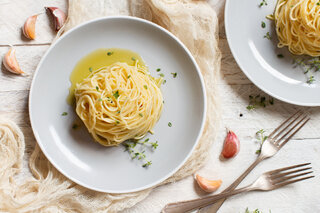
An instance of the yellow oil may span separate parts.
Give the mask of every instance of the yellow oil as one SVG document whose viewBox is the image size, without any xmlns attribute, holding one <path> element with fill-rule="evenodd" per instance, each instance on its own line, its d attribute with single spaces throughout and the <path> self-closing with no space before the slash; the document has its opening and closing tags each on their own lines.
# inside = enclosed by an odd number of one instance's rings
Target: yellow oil
<svg viewBox="0 0 320 213">
<path fill-rule="evenodd" d="M 108 66 L 116 62 L 125 62 L 129 65 L 134 65 L 137 59 L 140 65 L 145 65 L 140 55 L 132 51 L 126 49 L 114 48 L 106 49 L 102 48 L 94 51 L 90 53 L 79 61 L 74 68 L 70 76 L 70 80 L 71 84 L 69 91 L 69 96 L 68 94 L 67 102 L 72 105 L 75 100 L 74 95 L 74 91 L 77 83 L 79 83 L 89 76 L 91 72 L 105 66 Z"/>
</svg>

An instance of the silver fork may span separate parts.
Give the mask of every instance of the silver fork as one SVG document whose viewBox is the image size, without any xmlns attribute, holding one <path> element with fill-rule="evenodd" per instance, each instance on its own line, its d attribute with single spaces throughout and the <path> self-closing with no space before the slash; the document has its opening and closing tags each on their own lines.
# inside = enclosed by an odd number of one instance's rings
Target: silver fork
<svg viewBox="0 0 320 213">
<path fill-rule="evenodd" d="M 268 191 L 276 189 L 293 183 L 315 177 L 306 175 L 312 173 L 312 171 L 310 171 L 311 167 L 305 167 L 311 163 L 304 163 L 306 164 L 301 164 L 283 168 L 270 171 L 262 174 L 256 181 L 249 185 L 245 187 L 231 191 L 227 192 L 223 192 L 219 194 L 205 197 L 192 200 L 173 203 L 167 204 L 162 211 L 162 213 L 183 213 L 199 208 L 204 207 L 222 199 L 237 194 L 245 192 L 254 191 Z"/>
<path fill-rule="evenodd" d="M 299 110 L 286 120 L 277 127 L 267 138 L 264 142 L 261 148 L 261 151 L 255 162 L 250 165 L 248 169 L 239 177 L 227 188 L 221 192 L 226 192 L 234 190 L 251 171 L 262 161 L 275 155 L 294 135 L 310 120 L 309 116 Z M 208 212 L 212 213 L 216 213 L 226 199 L 221 199 L 221 201 L 217 202 L 209 208 Z"/>
</svg>

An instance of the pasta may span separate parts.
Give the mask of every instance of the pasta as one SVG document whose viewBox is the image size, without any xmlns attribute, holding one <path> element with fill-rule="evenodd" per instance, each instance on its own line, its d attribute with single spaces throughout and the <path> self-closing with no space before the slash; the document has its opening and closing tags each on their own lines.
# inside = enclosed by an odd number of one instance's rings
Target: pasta
<svg viewBox="0 0 320 213">
<path fill-rule="evenodd" d="M 275 10 L 274 16 L 275 20 L 276 28 L 276 32 L 279 40 L 278 47 L 288 46 L 289 51 L 294 54 L 299 55 L 306 54 L 312 56 L 320 56 L 320 5 L 319 0 L 278 0 Z"/>
<path fill-rule="evenodd" d="M 152 131 L 152 129 L 160 117 L 163 105 L 163 99 L 160 87 L 163 78 L 153 78 L 149 73 L 146 67 L 139 65 L 137 61 L 133 67 L 127 64 L 118 62 L 106 67 L 101 68 L 95 71 L 80 83 L 76 85 L 75 93 L 76 103 L 76 112 L 87 128 L 90 133 L 96 141 L 105 146 L 110 146 L 117 145 L 122 142 L 129 139 L 139 139 L 145 136 L 148 131 Z"/>
</svg>

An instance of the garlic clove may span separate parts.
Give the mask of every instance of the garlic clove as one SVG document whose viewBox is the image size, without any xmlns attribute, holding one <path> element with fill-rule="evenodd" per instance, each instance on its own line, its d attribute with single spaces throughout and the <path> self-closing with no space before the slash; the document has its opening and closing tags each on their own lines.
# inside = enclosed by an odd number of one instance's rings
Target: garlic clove
<svg viewBox="0 0 320 213">
<path fill-rule="evenodd" d="M 3 59 L 3 63 L 7 70 L 15 74 L 22 74 L 24 73 L 21 69 L 17 61 L 15 54 L 15 49 L 13 48 L 11 48 L 5 55 Z"/>
<path fill-rule="evenodd" d="M 39 14 L 28 17 L 24 24 L 23 28 L 22 26 L 22 31 L 25 37 L 30 38 L 28 39 L 34 40 L 36 36 L 35 31 L 35 26 L 38 15 Z"/>
<path fill-rule="evenodd" d="M 240 142 L 238 138 L 234 132 L 230 130 L 228 130 L 227 135 L 225 139 L 223 149 L 221 153 L 224 158 L 231 158 L 237 155 L 240 149 Z"/>
<path fill-rule="evenodd" d="M 65 13 L 60 9 L 56 7 L 45 7 L 45 9 L 49 11 L 52 16 L 54 20 L 54 24 L 56 32 L 57 31 L 59 31 L 64 24 L 66 20 L 67 17 Z"/>
<path fill-rule="evenodd" d="M 210 180 L 203 177 L 197 174 L 196 173 L 195 178 L 196 180 L 201 189 L 202 189 L 207 192 L 213 192 L 215 191 L 221 186 L 222 182 L 221 180 Z"/>
</svg>

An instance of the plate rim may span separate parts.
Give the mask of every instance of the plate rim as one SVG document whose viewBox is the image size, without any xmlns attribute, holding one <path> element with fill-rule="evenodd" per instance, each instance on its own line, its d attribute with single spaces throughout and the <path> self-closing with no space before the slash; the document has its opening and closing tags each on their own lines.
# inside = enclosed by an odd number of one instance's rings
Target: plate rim
<svg viewBox="0 0 320 213">
<path fill-rule="evenodd" d="M 28 103 L 29 121 L 30 119 L 31 128 L 37 143 L 40 149 L 43 153 L 49 162 L 63 175 L 67 178 L 76 183 L 82 186 L 87 188 L 98 192 L 111 193 L 119 193 L 119 194 L 136 192 L 155 187 L 170 177 L 178 171 L 186 162 L 190 157 L 198 144 L 203 133 L 204 129 L 207 119 L 207 95 L 205 83 L 201 70 L 195 59 L 187 47 L 172 33 L 166 29 L 159 25 L 145 19 L 140 18 L 131 16 L 125 16 L 118 15 L 114 16 L 109 16 L 96 18 L 82 23 L 74 27 L 65 33 L 57 39 L 53 41 L 52 45 L 47 49 L 45 53 L 41 58 L 37 66 L 32 78 L 29 94 Z M 32 105 L 33 93 L 35 81 L 41 66 L 45 60 L 50 51 L 65 37 L 70 34 L 74 31 L 86 25 L 89 25 L 95 22 L 113 20 L 118 19 L 130 21 L 135 21 L 142 22 L 153 27 L 157 28 L 162 31 L 174 40 L 177 44 L 181 46 L 185 52 L 189 57 L 191 61 L 195 66 L 195 70 L 200 80 L 201 88 L 203 99 L 203 109 L 202 107 L 203 114 L 201 120 L 201 126 L 193 145 L 189 152 L 176 168 L 158 180 L 144 186 L 127 190 L 109 190 L 101 189 L 98 187 L 90 186 L 86 184 L 69 174 L 59 167 L 53 159 L 46 151 L 44 145 L 40 142 L 41 140 L 33 120 Z"/>
<path fill-rule="evenodd" d="M 235 60 L 240 69 L 252 83 L 264 92 L 273 97 L 281 101 L 291 104 L 301 106 L 315 107 L 320 106 L 320 100 L 319 103 L 313 102 L 305 103 L 305 102 L 290 100 L 292 99 L 287 99 L 286 97 L 280 96 L 274 93 L 275 92 L 270 92 L 267 88 L 259 84 L 250 74 L 245 68 L 245 66 L 238 57 L 236 53 L 236 49 L 231 41 L 231 36 L 229 30 L 230 28 L 228 23 L 230 22 L 228 17 L 230 5 L 232 0 L 226 0 L 224 12 L 224 20 L 226 36 L 229 47 L 233 57 Z"/>
</svg>

